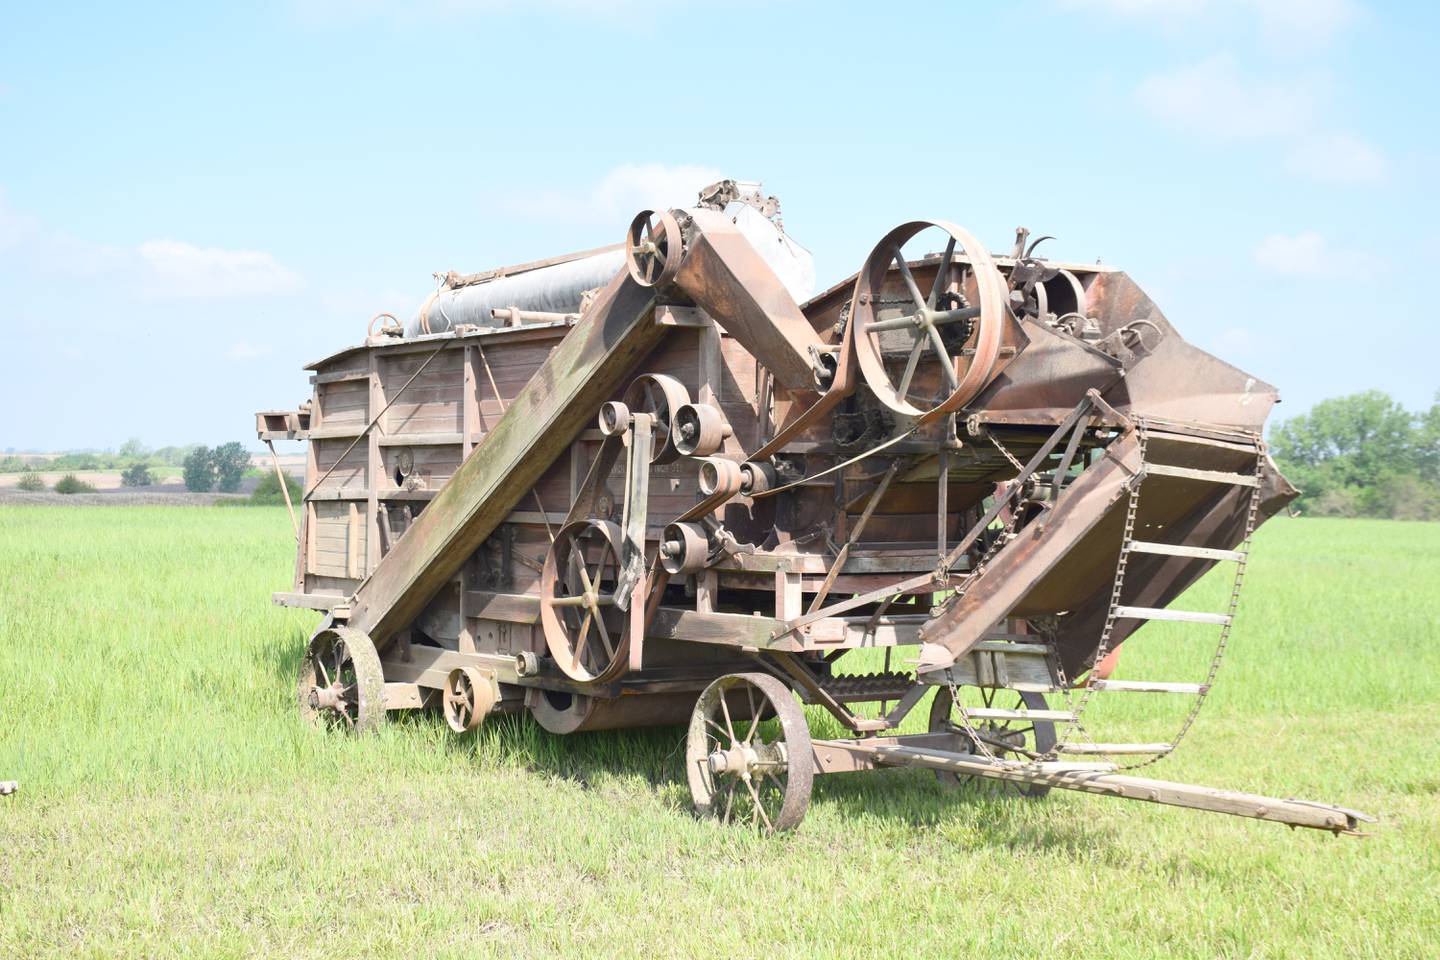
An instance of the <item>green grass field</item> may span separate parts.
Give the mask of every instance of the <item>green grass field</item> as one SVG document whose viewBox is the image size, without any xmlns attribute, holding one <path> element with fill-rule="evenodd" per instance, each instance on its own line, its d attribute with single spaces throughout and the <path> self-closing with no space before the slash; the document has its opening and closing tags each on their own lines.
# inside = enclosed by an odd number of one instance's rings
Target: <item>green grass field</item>
<svg viewBox="0 0 1440 960">
<path fill-rule="evenodd" d="M 1153 775 L 1353 806 L 1381 817 L 1369 839 L 1340 838 L 1240 819 L 1060 792 L 1038 802 L 941 790 L 927 771 L 909 770 L 818 779 L 809 816 L 797 833 L 771 839 L 692 818 L 680 769 L 680 730 L 552 737 L 524 721 L 506 719 L 459 739 L 435 716 L 412 716 L 361 742 L 301 725 L 292 703 L 293 670 L 315 615 L 270 607 L 268 593 L 289 584 L 294 547 L 284 509 L 0 507 L 0 779 L 19 779 L 22 791 L 0 803 L 0 957 L 385 956 L 832 957 L 1419 957 L 1440 954 L 1440 525 L 1375 521 L 1278 520 L 1259 533 L 1229 657 L 1210 703 L 1183 748 Z M 1211 632 L 1157 623 L 1130 643 L 1121 672 L 1170 679 L 1202 662 Z M 1184 606 L 1219 610 L 1229 584 L 1207 579 Z M 1108 715 L 1116 730 L 1142 730 L 1147 722 L 1128 702 Z M 812 712 L 818 733 L 835 731 Z"/>
</svg>

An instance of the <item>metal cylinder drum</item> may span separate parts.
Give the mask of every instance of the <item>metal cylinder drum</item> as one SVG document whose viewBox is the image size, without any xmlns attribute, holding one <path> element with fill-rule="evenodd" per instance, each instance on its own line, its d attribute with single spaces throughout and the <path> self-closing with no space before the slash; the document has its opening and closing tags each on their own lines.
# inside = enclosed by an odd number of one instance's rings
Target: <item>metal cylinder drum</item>
<svg viewBox="0 0 1440 960">
<path fill-rule="evenodd" d="M 505 325 L 491 316 L 491 310 L 515 307 L 527 311 L 561 313 L 578 313 L 584 291 L 606 286 L 625 267 L 624 250 L 617 249 L 509 276 L 442 290 L 427 300 L 404 327 L 405 337 L 446 332 L 461 324 L 489 327 Z"/>
</svg>

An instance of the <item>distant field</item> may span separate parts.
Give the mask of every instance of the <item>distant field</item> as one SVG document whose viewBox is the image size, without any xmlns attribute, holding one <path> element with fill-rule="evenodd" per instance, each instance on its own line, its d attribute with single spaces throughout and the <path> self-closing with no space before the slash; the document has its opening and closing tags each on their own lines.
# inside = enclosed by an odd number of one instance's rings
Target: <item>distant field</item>
<svg viewBox="0 0 1440 960">
<path fill-rule="evenodd" d="M 1260 531 L 1229 656 L 1210 704 L 1184 746 L 1153 775 L 1355 806 L 1382 818 L 1369 839 L 1342 838 L 1232 818 L 1058 792 L 1040 802 L 943 792 L 923 770 L 818 779 L 809 816 L 796 834 L 770 839 L 692 818 L 680 768 L 680 730 L 552 737 L 525 721 L 505 720 L 458 739 L 434 716 L 411 716 L 360 742 L 302 726 L 292 705 L 294 668 L 315 615 L 270 607 L 267 595 L 290 582 L 294 543 L 285 509 L 0 506 L 0 779 L 19 779 L 22 791 L 0 803 L 0 957 L 382 956 L 827 957 L 1343 957 L 1436 958 L 1440 943 L 1440 524 L 1282 519 Z M 1201 664 L 1211 633 L 1158 623 L 1130 642 L 1120 672 L 1172 678 Z M 1206 579 L 1183 605 L 1217 610 L 1229 584 Z M 1129 705 L 1104 718 L 1119 732 L 1148 730 L 1145 713 Z M 810 712 L 817 732 L 834 732 L 829 720 Z"/>
</svg>

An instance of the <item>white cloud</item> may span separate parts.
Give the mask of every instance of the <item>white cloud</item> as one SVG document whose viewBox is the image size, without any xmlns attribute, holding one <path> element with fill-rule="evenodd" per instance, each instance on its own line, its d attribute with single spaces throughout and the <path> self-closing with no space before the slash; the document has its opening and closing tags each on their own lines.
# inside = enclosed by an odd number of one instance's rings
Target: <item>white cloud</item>
<svg viewBox="0 0 1440 960">
<path fill-rule="evenodd" d="M 1275 78 L 1249 74 L 1242 70 L 1232 56 L 1221 54 L 1196 63 L 1144 78 L 1136 88 L 1136 100 L 1152 117 L 1179 133 L 1222 143 L 1272 143 L 1285 148 L 1284 167 L 1291 172 L 1325 183 L 1358 183 L 1383 181 L 1388 165 L 1382 149 L 1358 135 L 1329 127 L 1324 121 L 1331 84 L 1323 74 L 1307 73 Z"/>
<path fill-rule="evenodd" d="M 1265 237 L 1257 244 L 1252 253 L 1255 262 L 1267 270 L 1279 275 L 1291 277 L 1347 277 L 1352 280 L 1373 276 L 1384 268 L 1383 261 L 1369 253 L 1335 245 L 1317 231 L 1303 231 L 1295 234 L 1272 234 Z"/>
<path fill-rule="evenodd" d="M 626 222 L 642 209 L 660 209 L 694 206 L 699 189 L 724 177 L 719 170 L 704 165 L 647 163 L 621 165 L 612 169 L 588 189 L 571 193 L 549 192 L 508 198 L 502 203 L 513 212 L 549 219 L 584 220 L 597 222 Z"/>
<path fill-rule="evenodd" d="M 1372 143 L 1348 133 L 1334 132 L 1305 138 L 1293 148 L 1287 160 L 1287 169 L 1322 182 L 1337 183 L 1369 183 L 1384 180 L 1388 165 L 1384 153 Z"/>
<path fill-rule="evenodd" d="M 34 218 L 15 210 L 9 206 L 4 192 L 0 190 L 0 250 L 6 250 L 16 246 L 36 232 L 38 225 Z"/>
<path fill-rule="evenodd" d="M 1195 64 L 1143 79 L 1135 92 L 1139 103 L 1160 121 L 1181 132 L 1230 141 L 1275 139 L 1296 135 L 1308 129 L 1317 110 L 1319 82 L 1315 79 L 1267 80 L 1243 74 L 1231 55 L 1218 55 Z"/>
<path fill-rule="evenodd" d="M 137 251 L 147 268 L 146 290 L 149 295 L 159 298 L 216 298 L 266 295 L 295 292 L 302 286 L 300 275 L 265 252 L 198 247 L 188 243 L 170 240 L 155 240 L 140 244 Z"/>
<path fill-rule="evenodd" d="M 1308 53 L 1329 44 L 1365 17 L 1365 9 L 1354 0 L 1058 0 L 1060 7 L 1095 12 L 1112 17 L 1131 20 L 1172 32 L 1210 22 L 1232 33 L 1236 26 L 1250 26 L 1272 52 L 1283 54 Z"/>
</svg>

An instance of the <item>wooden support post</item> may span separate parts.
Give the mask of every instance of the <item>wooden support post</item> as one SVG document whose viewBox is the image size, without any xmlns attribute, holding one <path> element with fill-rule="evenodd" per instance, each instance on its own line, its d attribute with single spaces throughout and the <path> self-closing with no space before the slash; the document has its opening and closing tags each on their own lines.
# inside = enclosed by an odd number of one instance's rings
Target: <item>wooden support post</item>
<svg viewBox="0 0 1440 960">
<path fill-rule="evenodd" d="M 464 349 L 462 366 L 463 372 L 462 411 L 462 460 L 468 458 L 473 449 L 475 433 L 480 429 L 480 411 L 475 370 L 476 351 L 473 346 L 467 344 Z"/>
<path fill-rule="evenodd" d="M 384 479 L 383 461 L 380 446 L 380 436 L 386 433 L 385 401 L 379 366 L 380 360 L 378 351 L 372 349 L 369 354 L 369 388 L 367 410 L 367 420 L 380 411 L 378 420 L 368 434 L 366 473 L 366 526 L 365 575 L 374 570 L 380 561 L 381 555 L 378 528 L 380 521 L 378 506 L 378 491 Z"/>
<path fill-rule="evenodd" d="M 939 560 L 943 562 L 948 553 L 948 537 L 947 533 L 949 468 L 949 450 L 942 448 L 938 455 L 937 520 L 937 543 Z"/>
<path fill-rule="evenodd" d="M 715 612 L 718 598 L 718 573 L 713 569 L 706 569 L 696 575 L 696 612 L 709 613 Z"/>
</svg>

